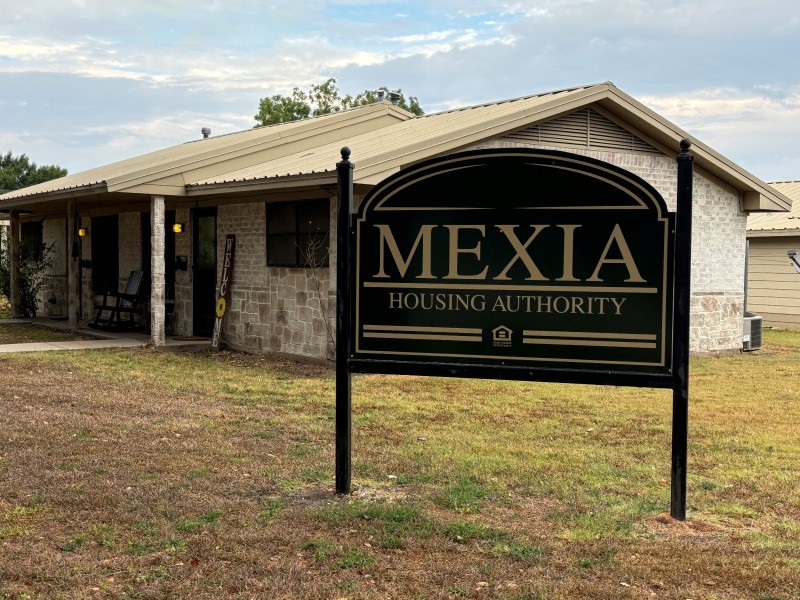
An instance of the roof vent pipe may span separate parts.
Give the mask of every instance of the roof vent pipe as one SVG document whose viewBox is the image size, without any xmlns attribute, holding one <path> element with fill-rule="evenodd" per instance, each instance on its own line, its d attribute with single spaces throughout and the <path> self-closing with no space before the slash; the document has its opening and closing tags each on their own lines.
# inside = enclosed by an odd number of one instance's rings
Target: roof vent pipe
<svg viewBox="0 0 800 600">
<path fill-rule="evenodd" d="M 389 98 L 393 105 L 399 105 L 400 99 L 400 94 L 396 92 L 390 92 L 389 94 Z"/>
<path fill-rule="evenodd" d="M 385 90 L 381 90 L 383 89 L 377 91 L 377 101 L 379 102 L 383 102 L 385 99 Z"/>
<path fill-rule="evenodd" d="M 211 129 L 208 127 L 203 127 L 201 130 L 202 136 L 203 134 L 203 139 L 208 139 L 211 133 Z"/>
</svg>

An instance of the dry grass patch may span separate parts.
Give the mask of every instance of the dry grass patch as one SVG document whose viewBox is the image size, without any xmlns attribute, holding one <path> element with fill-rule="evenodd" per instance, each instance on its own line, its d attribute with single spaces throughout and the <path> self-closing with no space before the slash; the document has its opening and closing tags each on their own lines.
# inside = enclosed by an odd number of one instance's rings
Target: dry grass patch
<svg viewBox="0 0 800 600">
<path fill-rule="evenodd" d="M 274 359 L 236 354 L 178 355 L 140 349 L 0 356 L 0 598 L 505 598 L 754 598 L 762 600 L 800 598 L 800 441 L 799 384 L 800 335 L 767 333 L 768 350 L 746 355 L 693 358 L 690 397 L 689 519 L 682 524 L 666 517 L 669 495 L 670 393 L 658 390 L 406 377 L 360 376 L 354 379 L 354 494 L 343 499 L 333 495 L 333 382 L 330 370 Z"/>
</svg>

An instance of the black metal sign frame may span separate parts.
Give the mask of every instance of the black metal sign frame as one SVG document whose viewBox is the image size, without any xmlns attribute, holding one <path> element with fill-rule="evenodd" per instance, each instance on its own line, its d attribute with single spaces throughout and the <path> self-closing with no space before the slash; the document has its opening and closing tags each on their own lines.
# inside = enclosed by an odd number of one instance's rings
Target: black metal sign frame
<svg viewBox="0 0 800 600">
<path fill-rule="evenodd" d="M 693 159 L 684 140 L 678 162 L 678 213 L 668 213 L 660 195 L 641 178 L 606 163 L 564 152 L 532 150 L 471 151 L 424 162 L 384 180 L 369 193 L 354 216 L 352 188 L 354 166 L 345 147 L 338 167 L 339 207 L 337 242 L 337 321 L 336 492 L 350 493 L 351 372 L 383 373 L 581 383 L 673 389 L 672 517 L 685 519 L 686 459 L 688 408 L 688 338 L 692 172 Z"/>
</svg>

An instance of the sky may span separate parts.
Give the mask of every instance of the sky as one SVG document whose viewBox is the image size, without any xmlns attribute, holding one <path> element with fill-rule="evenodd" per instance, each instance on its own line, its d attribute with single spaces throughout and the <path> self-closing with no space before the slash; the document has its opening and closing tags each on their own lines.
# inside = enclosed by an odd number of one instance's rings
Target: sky
<svg viewBox="0 0 800 600">
<path fill-rule="evenodd" d="M 202 137 L 201 128 L 210 127 L 215 135 L 252 128 L 260 99 L 336 78 L 340 91 L 352 94 L 386 85 L 417 97 L 426 113 L 594 83 L 609 81 L 764 181 L 800 180 L 800 4 L 795 0 L 546 0 L 535 1 L 467 0 L 4 0 L 0 28 L 0 153 L 26 154 L 36 164 L 58 164 L 73 173 Z"/>
</svg>

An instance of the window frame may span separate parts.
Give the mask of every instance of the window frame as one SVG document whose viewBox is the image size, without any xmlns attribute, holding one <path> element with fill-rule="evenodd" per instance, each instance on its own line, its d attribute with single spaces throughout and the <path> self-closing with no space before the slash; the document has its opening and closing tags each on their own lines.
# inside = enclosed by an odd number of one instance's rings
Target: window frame
<svg viewBox="0 0 800 600">
<path fill-rule="evenodd" d="M 44 253 L 43 220 L 33 221 L 22 222 L 20 228 L 20 253 L 23 260 L 28 260 L 39 261 L 43 259 Z"/>
<path fill-rule="evenodd" d="M 285 201 L 266 203 L 265 216 L 265 238 L 266 266 L 271 267 L 294 268 L 328 268 L 330 264 L 330 218 L 331 202 L 330 198 L 319 198 L 310 200 L 292 201 Z M 302 223 L 306 221 L 313 222 L 316 216 L 319 225 L 322 221 L 321 217 L 324 211 L 326 228 L 317 227 L 316 233 L 323 236 L 322 247 L 325 251 L 322 260 L 317 264 L 311 264 L 307 259 L 302 250 L 302 243 L 315 234 L 303 230 Z M 276 214 L 278 210 L 291 209 L 291 223 L 286 230 L 271 230 L 272 222 L 279 220 L 270 218 L 270 213 Z M 294 260 L 271 259 L 276 249 L 274 244 L 279 240 L 283 240 L 283 251 L 287 250 L 286 244 L 292 244 Z M 290 253 L 284 251 L 281 255 L 285 256 Z M 273 252 L 269 252 L 272 244 Z"/>
</svg>

